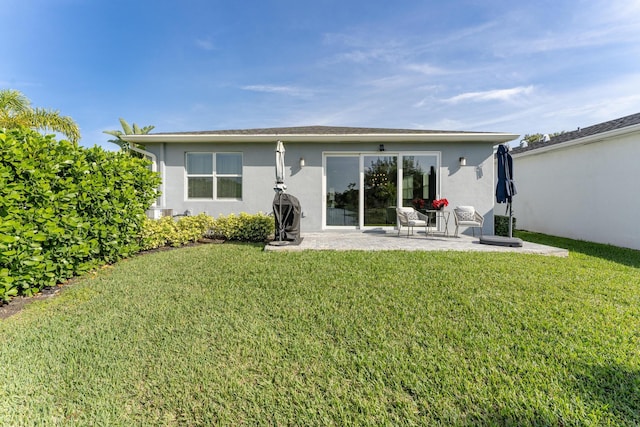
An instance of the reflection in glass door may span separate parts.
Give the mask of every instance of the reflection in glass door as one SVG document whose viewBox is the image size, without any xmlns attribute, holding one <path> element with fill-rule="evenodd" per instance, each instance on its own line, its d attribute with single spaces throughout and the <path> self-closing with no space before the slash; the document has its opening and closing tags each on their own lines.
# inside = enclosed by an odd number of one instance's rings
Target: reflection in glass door
<svg viewBox="0 0 640 427">
<path fill-rule="evenodd" d="M 434 155 L 416 155 L 414 156 L 403 156 L 402 161 L 402 205 L 405 207 L 413 207 L 419 210 L 431 209 L 431 204 L 436 197 L 437 180 L 436 179 L 437 157 Z"/>
<path fill-rule="evenodd" d="M 424 212 L 431 207 L 431 203 L 437 196 L 439 185 L 439 158 L 438 153 L 406 153 L 388 154 L 384 153 L 356 154 L 330 154 L 325 156 L 325 225 L 333 227 L 396 227 L 396 206 L 413 207 Z"/>
<path fill-rule="evenodd" d="M 396 224 L 396 214 L 395 210 L 397 203 L 397 175 L 398 167 L 397 156 L 393 155 L 364 155 L 364 226 L 387 226 Z"/>
<path fill-rule="evenodd" d="M 432 202 L 436 199 L 437 177 L 437 157 L 434 155 L 416 155 L 414 156 L 403 156 L 402 161 L 402 206 L 407 207 L 412 207 L 419 211 L 426 214 L 426 209 L 432 209 Z M 435 215 L 430 215 L 431 225 L 435 225 Z"/>
<path fill-rule="evenodd" d="M 353 227 L 359 225 L 359 156 L 328 156 L 326 159 L 326 226 L 349 226 Z"/>
</svg>

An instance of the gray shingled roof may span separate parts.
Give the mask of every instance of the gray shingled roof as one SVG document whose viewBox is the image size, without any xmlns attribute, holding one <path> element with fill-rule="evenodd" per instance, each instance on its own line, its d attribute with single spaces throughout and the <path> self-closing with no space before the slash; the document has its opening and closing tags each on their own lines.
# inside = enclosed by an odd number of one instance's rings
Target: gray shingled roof
<svg viewBox="0 0 640 427">
<path fill-rule="evenodd" d="M 182 132 L 158 133 L 153 133 L 152 135 L 222 135 L 367 135 L 390 134 L 440 134 L 489 133 L 484 132 L 447 131 L 433 130 L 409 129 L 377 128 L 353 127 L 320 126 L 302 126 L 296 127 L 259 128 L 249 129 L 221 130 Z"/>
<path fill-rule="evenodd" d="M 527 147 L 516 147 L 512 150 L 512 154 L 518 154 L 570 141 L 619 129 L 635 125 L 640 124 L 640 113 L 631 115 L 583 128 L 578 128 L 577 130 L 560 134 L 551 138 L 549 142 L 545 143 L 537 143 L 531 144 Z"/>
</svg>

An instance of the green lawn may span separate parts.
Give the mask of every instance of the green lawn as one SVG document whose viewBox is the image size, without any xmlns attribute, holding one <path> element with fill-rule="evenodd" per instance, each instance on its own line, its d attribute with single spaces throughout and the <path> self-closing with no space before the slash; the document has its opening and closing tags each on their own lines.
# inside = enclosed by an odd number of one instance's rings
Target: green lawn
<svg viewBox="0 0 640 427">
<path fill-rule="evenodd" d="M 322 252 L 272 253 L 252 245 L 206 245 L 134 257 L 75 282 L 55 298 L 29 305 L 22 313 L 0 322 L 0 425 L 311 425 L 636 425 L 640 423 L 640 252 L 522 233 L 523 238 L 570 248 L 568 259 L 531 255 L 445 252 Z"/>
</svg>

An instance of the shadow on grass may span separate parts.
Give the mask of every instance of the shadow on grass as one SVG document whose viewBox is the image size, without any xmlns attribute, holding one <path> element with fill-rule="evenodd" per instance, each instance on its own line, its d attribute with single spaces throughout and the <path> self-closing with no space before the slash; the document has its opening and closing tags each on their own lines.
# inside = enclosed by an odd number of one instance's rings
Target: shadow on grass
<svg viewBox="0 0 640 427">
<path fill-rule="evenodd" d="M 640 370 L 631 370 L 624 366 L 618 365 L 603 366 L 589 365 L 576 367 L 574 387 L 583 400 L 593 406 L 601 408 L 603 412 L 608 413 L 616 418 L 615 422 L 621 422 L 625 425 L 640 425 Z M 606 415 L 595 413 L 596 416 Z"/>
<path fill-rule="evenodd" d="M 537 426 L 558 426 L 565 424 L 556 417 L 543 414 L 539 411 L 533 409 L 529 410 L 523 409 L 510 408 L 503 411 L 495 410 L 486 414 L 473 417 L 463 425 L 474 426 Z"/>
<path fill-rule="evenodd" d="M 640 371 L 632 370 L 620 365 L 603 366 L 591 365 L 576 365 L 573 374 L 567 381 L 565 387 L 568 392 L 578 397 L 584 404 L 583 408 L 586 412 L 578 411 L 572 415 L 564 415 L 552 407 L 540 408 L 521 406 L 498 408 L 488 408 L 485 413 L 471 415 L 469 425 L 514 426 L 526 425 L 531 426 L 592 425 L 623 425 L 636 426 L 640 425 Z"/>
<path fill-rule="evenodd" d="M 567 249 L 571 252 L 575 252 L 590 256 L 599 258 L 636 268 L 640 268 L 640 251 L 632 249 L 619 247 L 615 246 L 552 236 L 543 234 L 517 230 L 515 233 L 516 236 L 526 241 Z"/>
</svg>

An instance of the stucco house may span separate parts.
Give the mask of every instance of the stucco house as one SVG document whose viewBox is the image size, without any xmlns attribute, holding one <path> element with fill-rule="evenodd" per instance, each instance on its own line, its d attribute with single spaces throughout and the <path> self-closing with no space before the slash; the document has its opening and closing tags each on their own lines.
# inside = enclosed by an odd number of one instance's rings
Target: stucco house
<svg viewBox="0 0 640 427">
<path fill-rule="evenodd" d="M 144 135 L 126 135 L 124 139 L 141 145 L 162 177 L 161 196 L 156 209 L 171 209 L 175 215 L 188 211 L 193 214 L 204 212 L 214 216 L 245 212 L 272 212 L 275 178 L 275 149 L 278 140 L 284 142 L 287 192 L 298 198 L 302 209 L 300 227 L 302 232 L 336 229 L 364 229 L 374 228 L 393 229 L 396 225 L 395 206 L 426 207 L 435 198 L 447 198 L 451 208 L 457 205 L 472 205 L 485 216 L 485 233 L 493 233 L 494 177 L 493 146 L 519 137 L 508 133 L 443 131 L 341 127 L 311 126 L 302 127 L 163 133 Z"/>
<path fill-rule="evenodd" d="M 640 113 L 560 134 L 543 142 L 513 149 L 514 175 L 518 193 L 513 200 L 514 211 L 519 229 L 636 249 L 640 249 L 640 227 L 637 222 L 640 209 L 640 169 L 637 164 L 640 157 Z M 497 206 L 497 214 L 501 213 Z"/>
</svg>

